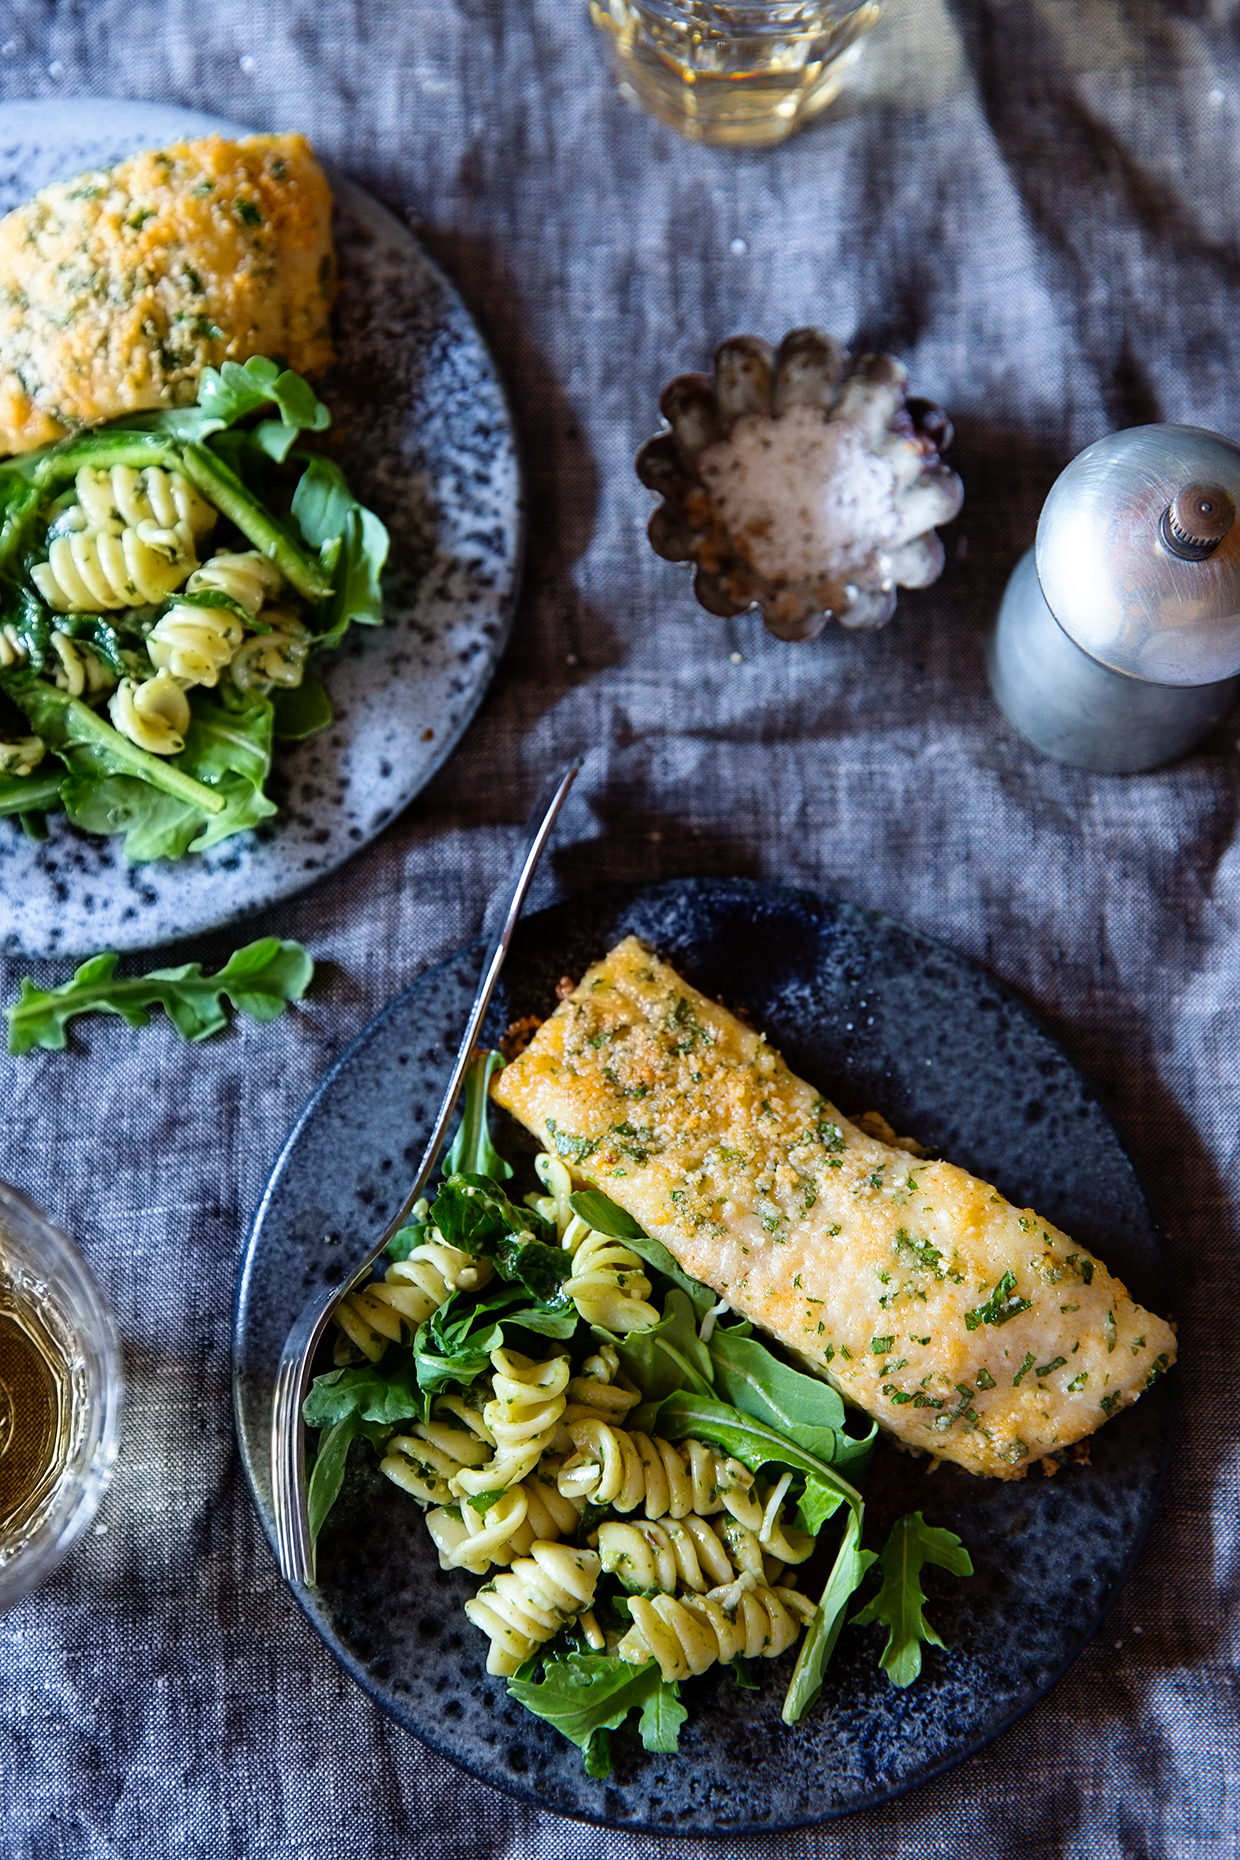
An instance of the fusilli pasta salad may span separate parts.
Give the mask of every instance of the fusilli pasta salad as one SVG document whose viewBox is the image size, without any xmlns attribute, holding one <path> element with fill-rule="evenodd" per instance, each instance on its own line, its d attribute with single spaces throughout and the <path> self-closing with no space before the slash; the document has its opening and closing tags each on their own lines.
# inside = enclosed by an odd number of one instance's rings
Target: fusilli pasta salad
<svg viewBox="0 0 1240 1860">
<path fill-rule="evenodd" d="M 873 1563 L 881 1564 L 882 1587 L 858 1617 L 888 1626 L 881 1663 L 898 1686 L 917 1677 L 923 1643 L 942 1644 L 922 1613 L 921 1569 L 928 1562 L 966 1576 L 972 1565 L 958 1538 L 914 1513 L 897 1522 L 880 1557 L 861 1547 L 864 1483 L 877 1431 L 848 1432 L 844 1404 L 832 1387 L 792 1366 L 597 1189 L 575 1190 L 568 1158 L 538 1153 L 523 1197 L 489 1135 L 487 1086 L 501 1055 L 475 1055 L 461 1122 L 437 1195 L 394 1240 L 383 1276 L 345 1296 L 336 1310 L 335 1367 L 317 1377 L 305 1405 L 306 1424 L 320 1431 L 310 1485 L 311 1526 L 316 1538 L 341 1489 L 352 1442 L 369 1441 L 383 1473 L 421 1506 L 442 1567 L 482 1579 L 464 1612 L 487 1641 L 487 1671 L 506 1680 L 509 1694 L 578 1743 L 590 1775 L 611 1773 L 610 1737 L 633 1715 L 646 1749 L 673 1753 L 686 1714 L 680 1684 L 722 1662 L 752 1685 L 747 1663 L 797 1650 L 782 1715 L 793 1726 L 812 1708 L 850 1601 Z M 799 1586 L 804 1568 L 820 1565 L 817 1596 Z"/>
<path fill-rule="evenodd" d="M 338 646 L 352 623 L 383 624 L 380 582 L 389 540 L 381 520 L 354 499 L 337 464 L 306 447 L 303 434 L 324 432 L 331 416 L 304 380 L 269 359 L 203 370 L 195 408 L 129 416 L 0 465 L 0 814 L 19 815 L 30 834 L 43 837 L 47 813 L 63 810 L 76 825 L 95 834 L 124 834 L 125 855 L 137 862 L 204 850 L 276 813 L 265 788 L 275 742 L 303 740 L 332 722 L 331 700 L 308 669 L 313 654 Z"/>
</svg>

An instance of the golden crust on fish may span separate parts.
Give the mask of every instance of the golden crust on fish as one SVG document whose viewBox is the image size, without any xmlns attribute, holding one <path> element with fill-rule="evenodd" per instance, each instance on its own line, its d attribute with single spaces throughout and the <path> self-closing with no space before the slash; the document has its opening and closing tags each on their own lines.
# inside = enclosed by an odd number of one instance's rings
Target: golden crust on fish
<svg viewBox="0 0 1240 1860">
<path fill-rule="evenodd" d="M 257 135 L 233 141 L 216 136 L 138 154 L 114 167 L 50 186 L 0 221 L 0 454 L 23 452 L 102 421 L 140 410 L 193 404 L 202 367 L 261 354 L 281 358 L 302 374 L 320 374 L 332 361 L 329 320 L 336 289 L 329 185 L 308 143 L 301 135 Z"/>
<path fill-rule="evenodd" d="M 1009 1479 L 1091 1433 L 1111 1414 L 1132 1403 L 1175 1358 L 1172 1326 L 1138 1306 L 1102 1262 L 1032 1210 L 1014 1208 L 992 1187 L 945 1161 L 921 1161 L 849 1122 L 736 1017 L 691 987 L 632 936 L 594 967 L 495 1082 L 491 1093 L 584 1181 L 603 1189 L 697 1277 L 775 1337 L 902 1441 L 978 1473 Z"/>
</svg>

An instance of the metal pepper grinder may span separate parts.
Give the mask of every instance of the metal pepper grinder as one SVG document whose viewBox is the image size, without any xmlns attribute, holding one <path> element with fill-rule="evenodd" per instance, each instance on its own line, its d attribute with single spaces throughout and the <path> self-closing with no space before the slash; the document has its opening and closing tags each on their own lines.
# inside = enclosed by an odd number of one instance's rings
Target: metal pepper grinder
<svg viewBox="0 0 1240 1860">
<path fill-rule="evenodd" d="M 1111 435 L 1086 448 L 1058 477 L 1041 512 L 1035 543 L 1013 571 L 986 649 L 993 694 L 1013 724 L 1042 752 L 1071 765 L 1111 774 L 1151 769 L 1186 753 L 1230 710 L 1240 688 L 1240 447 L 1206 429 L 1168 424 L 1137 427 Z"/>
</svg>

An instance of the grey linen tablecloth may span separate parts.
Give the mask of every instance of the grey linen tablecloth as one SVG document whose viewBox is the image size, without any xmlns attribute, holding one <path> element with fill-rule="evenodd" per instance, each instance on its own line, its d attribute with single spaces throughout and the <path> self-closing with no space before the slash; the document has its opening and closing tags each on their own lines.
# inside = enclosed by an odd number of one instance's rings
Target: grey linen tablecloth
<svg viewBox="0 0 1240 1860">
<path fill-rule="evenodd" d="M 851 97 L 817 127 L 775 154 L 704 152 L 629 110 L 614 92 L 579 0 L 219 0 L 210 8 L 175 0 L 18 1 L 0 10 L 0 85 L 5 96 L 127 95 L 199 105 L 259 127 L 296 127 L 408 220 L 459 285 L 508 379 L 526 456 L 532 517 L 528 579 L 509 654 L 459 752 L 417 803 L 339 874 L 254 926 L 302 938 L 324 966 L 310 1000 L 279 1023 L 187 1049 L 166 1026 L 84 1025 L 69 1054 L 0 1062 L 0 1167 L 77 1235 L 121 1317 L 130 1386 L 122 1459 L 100 1526 L 50 1586 L 0 1623 L 0 1852 L 17 1860 L 276 1855 L 293 1860 L 546 1860 L 711 1854 L 888 1860 L 897 1855 L 1222 1859 L 1237 1843 L 1237 1264 L 1240 930 L 1235 722 L 1183 765 L 1147 777 L 1099 778 L 1045 762 L 1016 739 L 988 699 L 979 642 L 1054 474 L 1077 450 L 1111 428 L 1162 417 L 1239 432 L 1240 9 L 1224 0 L 895 0 Z M 990 1748 L 908 1798 L 818 1831 L 716 1843 L 627 1837 L 539 1815 L 463 1777 L 381 1716 L 327 1656 L 280 1582 L 251 1511 L 231 1438 L 228 1341 L 235 1260 L 287 1125 L 330 1061 L 396 989 L 472 936 L 538 784 L 570 752 L 587 758 L 541 897 L 607 881 L 736 872 L 801 883 L 887 910 L 985 963 L 1044 1016 L 1111 1106 L 1171 1237 L 1182 1345 L 1179 1443 L 1154 1536 L 1105 1631 L 1046 1700 Z M 793 647 L 697 610 L 684 574 L 654 558 L 642 535 L 651 502 L 631 472 L 662 383 L 737 329 L 778 335 L 808 321 L 905 357 L 918 390 L 951 408 L 968 499 L 937 588 L 905 598 L 888 632 Z"/>
</svg>

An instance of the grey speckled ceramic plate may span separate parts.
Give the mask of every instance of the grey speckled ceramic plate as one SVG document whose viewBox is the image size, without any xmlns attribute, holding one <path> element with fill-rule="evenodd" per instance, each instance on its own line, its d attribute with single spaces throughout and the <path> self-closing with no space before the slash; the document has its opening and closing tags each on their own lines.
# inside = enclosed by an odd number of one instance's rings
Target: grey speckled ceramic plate
<svg viewBox="0 0 1240 1860">
<path fill-rule="evenodd" d="M 36 956 L 145 948 L 229 923 L 294 893 L 356 852 L 416 795 L 449 755 L 475 711 L 507 639 L 519 580 L 523 524 L 519 467 L 509 412 L 491 357 L 453 288 L 401 223 L 356 185 L 332 175 L 343 289 L 338 317 L 338 366 L 320 388 L 335 414 L 340 459 L 358 496 L 378 510 L 392 531 L 395 570 L 387 587 L 387 625 L 380 631 L 360 631 L 322 668 L 337 714 L 331 731 L 278 755 L 269 789 L 281 812 L 257 831 L 179 861 L 129 867 L 116 842 L 82 834 L 59 818 L 43 846 L 28 842 L 16 820 L 0 820 L 0 948 Z M 0 104 L 0 211 L 8 211 L 48 182 L 187 136 L 251 132 L 198 112 L 148 103 L 76 99 Z"/>
<path fill-rule="evenodd" d="M 357 1456 L 320 1546 L 320 1589 L 300 1598 L 329 1648 L 389 1713 L 475 1776 L 552 1809 L 593 1821 L 683 1834 L 752 1831 L 809 1824 L 883 1801 L 968 1756 L 1032 1705 L 1088 1642 L 1117 1595 L 1150 1525 L 1170 1441 L 1170 1392 L 1165 1382 L 1093 1437 L 1091 1463 L 1010 1484 L 879 1450 L 867 1490 L 867 1541 L 879 1546 L 894 1517 L 912 1508 L 961 1534 L 977 1567 L 967 1582 L 926 1571 L 927 1612 L 946 1642 L 907 1691 L 893 1688 L 877 1666 L 882 1630 L 845 1628 L 815 1714 L 793 1731 L 778 1716 L 793 1655 L 755 1665 L 761 1690 L 740 1692 L 729 1671 L 712 1671 L 683 1688 L 690 1711 L 678 1759 L 654 1757 L 616 1736 L 616 1773 L 605 1782 L 585 1777 L 577 1750 L 515 1705 L 484 1671 L 485 1642 L 459 1611 L 475 1579 L 441 1572 L 416 1505 Z M 792 1064 L 847 1112 L 879 1109 L 901 1130 L 995 1183 L 1018 1205 L 1032 1204 L 1105 1259 L 1145 1305 L 1167 1310 L 1160 1237 L 1116 1133 L 1065 1054 L 1015 997 L 962 957 L 877 913 L 753 881 L 697 880 L 596 895 L 544 911 L 521 926 L 507 966 L 489 1037 L 518 1015 L 548 1013 L 560 975 L 578 975 L 626 932 L 641 934 L 700 988 L 746 1013 Z M 475 984 L 480 952 L 474 949 L 429 973 L 389 1006 L 339 1062 L 304 1111 L 272 1173 L 243 1258 L 234 1328 L 238 1438 L 255 1500 L 269 1537 L 268 1420 L 272 1377 L 284 1334 L 313 1286 L 333 1281 L 394 1209 L 429 1128 Z"/>
</svg>

